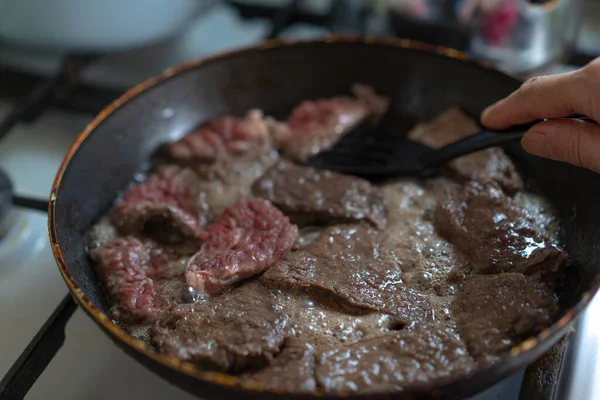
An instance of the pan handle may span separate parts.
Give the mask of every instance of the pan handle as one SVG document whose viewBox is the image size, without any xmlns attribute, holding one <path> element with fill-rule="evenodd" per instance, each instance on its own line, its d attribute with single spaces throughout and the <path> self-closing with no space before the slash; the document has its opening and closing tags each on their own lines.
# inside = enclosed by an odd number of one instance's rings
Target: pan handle
<svg viewBox="0 0 600 400">
<path fill-rule="evenodd" d="M 19 399 L 24 398 L 29 390 L 43 372 L 65 341 L 65 328 L 67 323 L 77 307 L 77 306 L 70 294 L 67 294 L 53 313 L 39 331 L 8 372 L 0 382 L 0 400 Z"/>
<path fill-rule="evenodd" d="M 36 199 L 22 196 L 14 195 L 12 198 L 12 202 L 14 206 L 22 207 L 47 213 L 49 204 L 48 200 Z"/>
<path fill-rule="evenodd" d="M 492 147 L 504 145 L 520 140 L 527 131 L 536 124 L 548 120 L 539 120 L 521 125 L 516 125 L 502 131 L 490 130 L 484 127 L 479 133 L 469 136 L 440 148 L 426 152 L 420 160 L 426 168 L 434 168 L 461 156 Z M 585 116 L 574 114 L 567 118 L 598 124 L 597 122 Z"/>
</svg>

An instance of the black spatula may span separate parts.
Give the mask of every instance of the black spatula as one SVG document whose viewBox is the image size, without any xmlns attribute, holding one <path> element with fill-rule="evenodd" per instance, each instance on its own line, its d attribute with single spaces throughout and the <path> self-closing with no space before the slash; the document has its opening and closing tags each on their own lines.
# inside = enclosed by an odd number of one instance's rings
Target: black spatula
<svg viewBox="0 0 600 400">
<path fill-rule="evenodd" d="M 454 142 L 438 149 L 434 149 L 409 139 L 405 136 L 385 129 L 381 124 L 375 125 L 365 123 L 360 125 L 347 135 L 351 140 L 343 140 L 331 149 L 309 158 L 304 164 L 309 166 L 367 178 L 380 179 L 404 175 L 418 175 L 425 176 L 433 170 L 454 159 L 487 148 L 505 145 L 520 140 L 525 132 L 542 120 L 527 124 L 514 126 L 508 129 L 500 131 L 489 130 L 483 127 L 479 133 Z M 586 117 L 572 114 L 569 118 L 597 123 Z"/>
</svg>

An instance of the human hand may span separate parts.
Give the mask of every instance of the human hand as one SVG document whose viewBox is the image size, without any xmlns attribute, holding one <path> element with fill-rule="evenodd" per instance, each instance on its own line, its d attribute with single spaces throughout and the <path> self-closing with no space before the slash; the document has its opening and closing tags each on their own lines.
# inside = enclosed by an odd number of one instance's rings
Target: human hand
<svg viewBox="0 0 600 400">
<path fill-rule="evenodd" d="M 595 121 L 600 121 L 600 58 L 578 70 L 567 73 L 533 78 L 528 80 L 515 92 L 486 109 L 481 116 L 481 123 L 493 129 L 503 129 L 514 125 L 528 123 L 538 119 L 560 118 L 555 120 L 538 123 L 526 132 L 521 142 L 524 149 L 532 154 L 551 159 L 566 162 L 600 173 L 600 126 L 592 123 L 570 119 L 560 119 L 575 113 L 584 115 Z"/>
</svg>

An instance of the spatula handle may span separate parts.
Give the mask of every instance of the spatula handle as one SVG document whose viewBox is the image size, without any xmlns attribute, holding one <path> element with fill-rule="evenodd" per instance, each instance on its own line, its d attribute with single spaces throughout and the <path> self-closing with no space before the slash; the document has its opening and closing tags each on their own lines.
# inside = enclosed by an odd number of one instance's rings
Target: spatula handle
<svg viewBox="0 0 600 400">
<path fill-rule="evenodd" d="M 535 125 L 546 120 L 538 120 L 527 124 L 516 125 L 504 130 L 493 131 L 485 129 L 476 134 L 457 141 L 438 149 L 430 151 L 423 155 L 421 162 L 428 168 L 436 167 L 461 156 L 492 147 L 504 145 L 520 140 L 523 136 L 525 132 Z M 585 121 L 597 124 L 597 122 L 584 116 L 578 115 L 573 115 L 567 118 Z"/>
</svg>

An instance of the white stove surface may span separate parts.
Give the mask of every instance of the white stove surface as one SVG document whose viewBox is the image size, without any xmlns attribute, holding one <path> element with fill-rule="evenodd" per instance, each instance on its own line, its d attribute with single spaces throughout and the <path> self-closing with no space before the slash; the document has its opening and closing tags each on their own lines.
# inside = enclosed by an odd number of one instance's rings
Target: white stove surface
<svg viewBox="0 0 600 400">
<path fill-rule="evenodd" d="M 189 399 L 193 397 L 156 376 L 118 349 L 83 312 L 77 310 L 67 325 L 65 344 L 27 395 L 26 399 L 132 399 L 143 398 L 148 400 L 168 398 Z M 9 252 L 10 246 L 0 246 L 0 378 L 4 375 L 67 292 L 66 287 L 56 267 L 47 239 L 46 217 L 43 213 L 21 210 L 13 235 L 17 236 L 19 228 L 28 239 Z M 228 48 L 251 44 L 263 36 L 267 28 L 263 20 L 242 25 L 228 9 L 215 9 L 211 18 L 202 20 L 184 37 L 177 39 L 176 43 L 109 57 L 87 72 L 90 81 L 115 86 L 132 85 L 164 68 L 197 56 Z M 50 111 L 33 124 L 16 128 L 0 142 L 0 165 L 11 177 L 19 194 L 47 198 L 59 163 L 72 141 L 91 117 Z M 600 330 L 596 321 L 600 321 L 600 299 L 597 299 L 587 313 L 587 317 L 579 327 L 572 353 L 576 355 L 577 363 L 573 365 L 563 389 L 566 399 L 600 399 L 600 387 L 592 382 L 600 379 Z M 523 375 L 521 371 L 513 376 L 474 398 L 480 400 L 517 400 Z M 49 73 L 56 68 L 55 58 L 33 60 L 28 69 Z M 289 31 L 300 36 L 322 35 L 324 31 L 311 27 L 297 26 Z M 0 52 L 0 63 L 24 65 L 17 55 Z M 8 104 L 0 104 L 0 115 L 7 110 Z M 223 35 L 215 33 L 214 29 L 223 29 Z"/>
</svg>

